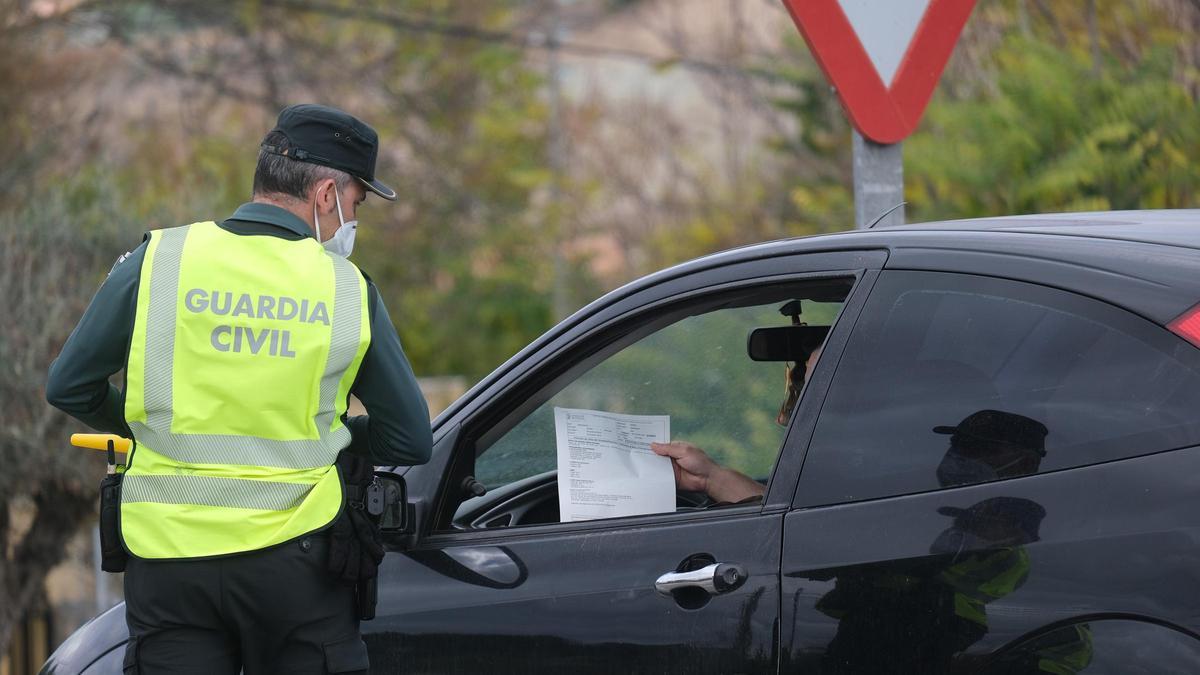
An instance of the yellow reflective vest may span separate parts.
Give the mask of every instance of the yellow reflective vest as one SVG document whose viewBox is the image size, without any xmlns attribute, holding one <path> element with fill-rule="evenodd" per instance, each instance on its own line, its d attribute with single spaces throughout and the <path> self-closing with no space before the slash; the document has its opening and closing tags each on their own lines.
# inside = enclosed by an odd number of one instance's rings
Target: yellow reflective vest
<svg viewBox="0 0 1200 675">
<path fill-rule="evenodd" d="M 351 262 L 327 252 L 314 238 L 292 241 L 276 237 L 236 235 L 208 222 L 151 232 L 140 277 L 134 326 L 128 359 L 125 416 L 136 442 L 122 486 L 121 525 L 125 547 L 135 556 L 154 560 L 218 556 L 266 548 L 323 528 L 338 515 L 343 501 L 341 482 L 334 464 L 338 452 L 350 443 L 350 433 L 341 421 L 349 392 L 370 339 L 365 279 Z"/>
<path fill-rule="evenodd" d="M 1010 594 L 1024 584 L 1028 577 L 1030 566 L 1029 555 L 1023 546 L 999 548 L 967 555 L 964 559 L 941 572 L 939 579 L 954 591 L 955 614 L 963 618 L 987 628 L 986 605 Z"/>
</svg>

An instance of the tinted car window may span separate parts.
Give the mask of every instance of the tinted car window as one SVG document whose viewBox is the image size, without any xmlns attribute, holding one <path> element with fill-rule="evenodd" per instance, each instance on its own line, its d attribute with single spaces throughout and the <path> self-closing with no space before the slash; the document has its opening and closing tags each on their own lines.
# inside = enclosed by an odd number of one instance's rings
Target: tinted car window
<svg viewBox="0 0 1200 675">
<path fill-rule="evenodd" d="M 756 328 L 791 326 L 792 318 L 781 313 L 781 306 L 801 297 L 802 319 L 812 326 L 831 326 L 842 305 L 840 299 L 828 297 L 830 293 L 844 297 L 851 283 L 824 281 L 820 285 L 822 297 L 813 299 L 804 286 L 776 287 L 745 295 L 692 314 L 639 337 L 576 374 L 560 379 L 531 399 L 540 402 L 528 412 L 516 414 L 480 438 L 474 476 L 491 490 L 556 470 L 555 407 L 644 415 L 670 415 L 671 440 L 687 441 L 702 448 L 713 460 L 766 484 L 783 442 L 785 427 L 777 421 L 786 393 L 787 362 L 753 361 L 748 354 L 748 334 Z"/>
<path fill-rule="evenodd" d="M 804 505 L 825 504 L 916 492 L 1013 477 L 1200 444 L 1200 351 L 1157 326 L 1105 303 L 1031 284 L 964 275 L 892 271 L 881 276 L 840 361 L 805 462 L 797 499 Z"/>
</svg>

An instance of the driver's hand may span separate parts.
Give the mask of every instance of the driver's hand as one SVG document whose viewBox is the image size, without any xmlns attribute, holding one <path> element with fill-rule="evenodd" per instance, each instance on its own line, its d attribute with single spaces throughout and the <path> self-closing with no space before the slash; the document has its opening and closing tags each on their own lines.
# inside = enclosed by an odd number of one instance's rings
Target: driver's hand
<svg viewBox="0 0 1200 675">
<path fill-rule="evenodd" d="M 651 443 L 650 447 L 656 454 L 671 458 L 677 489 L 692 492 L 708 492 L 708 479 L 719 467 L 702 449 L 689 443 L 680 441 L 665 443 Z"/>
<path fill-rule="evenodd" d="M 678 490 L 693 492 L 704 492 L 717 502 L 735 503 L 754 497 L 761 497 L 765 491 L 764 486 L 737 471 L 717 464 L 700 448 L 684 441 L 675 441 L 668 443 L 651 443 L 650 447 L 656 454 L 671 458 Z"/>
</svg>

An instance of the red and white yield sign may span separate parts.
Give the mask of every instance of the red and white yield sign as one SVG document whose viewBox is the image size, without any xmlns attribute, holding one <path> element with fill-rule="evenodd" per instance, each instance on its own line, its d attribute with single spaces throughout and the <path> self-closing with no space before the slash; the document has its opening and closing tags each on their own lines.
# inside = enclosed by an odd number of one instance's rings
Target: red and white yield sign
<svg viewBox="0 0 1200 675">
<path fill-rule="evenodd" d="M 835 88 L 853 124 L 862 135 L 878 143 L 889 144 L 901 141 L 915 129 L 976 0 L 783 0 L 822 69 Z"/>
</svg>

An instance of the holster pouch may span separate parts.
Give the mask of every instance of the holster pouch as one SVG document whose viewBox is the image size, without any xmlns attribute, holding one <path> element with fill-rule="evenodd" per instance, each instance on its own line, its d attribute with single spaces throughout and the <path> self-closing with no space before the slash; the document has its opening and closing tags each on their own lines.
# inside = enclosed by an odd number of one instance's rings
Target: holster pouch
<svg viewBox="0 0 1200 675">
<path fill-rule="evenodd" d="M 341 513 L 330 529 L 330 550 L 328 567 L 334 578 L 345 584 L 354 586 L 359 618 L 365 621 L 374 618 L 377 594 L 376 574 L 384 553 L 379 526 L 382 509 L 382 491 L 374 475 L 373 467 L 367 459 L 343 451 L 336 460 L 342 479 L 346 503 Z"/>
<path fill-rule="evenodd" d="M 122 544 L 119 531 L 122 473 L 108 474 L 101 482 L 100 490 L 99 528 L 102 570 L 113 573 L 125 572 L 128 556 Z"/>
<path fill-rule="evenodd" d="M 366 580 L 357 582 L 355 591 L 356 595 L 356 604 L 359 620 L 371 620 L 375 618 L 378 595 L 378 574 Z"/>
</svg>

